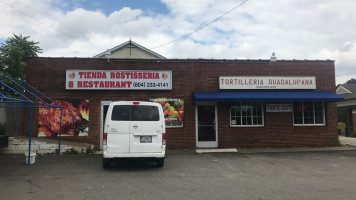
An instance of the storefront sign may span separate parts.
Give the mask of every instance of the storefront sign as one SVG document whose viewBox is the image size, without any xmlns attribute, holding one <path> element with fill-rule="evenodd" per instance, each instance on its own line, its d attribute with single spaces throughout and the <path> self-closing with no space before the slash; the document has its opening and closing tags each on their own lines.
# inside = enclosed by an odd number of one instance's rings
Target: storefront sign
<svg viewBox="0 0 356 200">
<path fill-rule="evenodd" d="M 293 109 L 292 104 L 266 104 L 266 111 L 269 112 L 292 112 Z"/>
<path fill-rule="evenodd" d="M 219 88 L 222 89 L 316 89 L 316 84 L 315 77 L 219 77 Z"/>
<path fill-rule="evenodd" d="M 71 90 L 137 90 L 172 90 L 172 71 L 159 71 L 137 70 L 129 70 L 131 71 L 123 70 L 66 70 L 66 89 Z"/>
<path fill-rule="evenodd" d="M 184 111 L 184 100 L 180 99 L 172 98 L 150 98 L 149 101 L 161 104 L 162 108 L 163 108 L 164 116 L 167 128 L 172 127 L 183 127 Z"/>
</svg>

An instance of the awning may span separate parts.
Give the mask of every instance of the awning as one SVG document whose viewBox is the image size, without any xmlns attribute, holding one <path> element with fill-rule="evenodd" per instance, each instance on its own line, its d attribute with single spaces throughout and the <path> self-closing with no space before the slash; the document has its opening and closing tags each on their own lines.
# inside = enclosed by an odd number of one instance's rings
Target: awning
<svg viewBox="0 0 356 200">
<path fill-rule="evenodd" d="M 268 102 L 277 101 L 321 101 L 332 102 L 343 101 L 344 98 L 329 91 L 241 91 L 237 91 L 233 92 L 193 92 L 193 102 L 223 102 L 246 101 L 270 101 Z"/>
</svg>

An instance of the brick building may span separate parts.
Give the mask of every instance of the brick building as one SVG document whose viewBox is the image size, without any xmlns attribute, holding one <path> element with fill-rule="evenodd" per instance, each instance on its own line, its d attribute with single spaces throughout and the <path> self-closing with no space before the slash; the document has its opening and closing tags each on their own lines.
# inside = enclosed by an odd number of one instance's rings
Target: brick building
<svg viewBox="0 0 356 200">
<path fill-rule="evenodd" d="M 274 62 L 267 60 L 230 60 L 198 59 L 116 59 L 84 58 L 34 58 L 27 62 L 27 82 L 52 99 L 60 101 L 64 108 L 63 123 L 68 126 L 63 129 L 62 135 L 70 135 L 74 137 L 61 137 L 66 140 L 73 140 L 93 143 L 100 148 L 104 120 L 107 107 L 111 101 L 155 101 L 161 103 L 167 113 L 167 148 L 186 148 L 209 147 L 213 148 L 248 147 L 276 147 L 299 146 L 338 145 L 336 101 L 343 99 L 335 94 L 335 78 L 334 61 L 281 60 Z M 47 114 L 41 110 L 34 115 L 39 119 L 33 126 L 34 132 L 41 136 L 55 137 L 57 134 L 51 120 Z"/>
<path fill-rule="evenodd" d="M 346 123 L 344 124 L 346 125 L 345 129 L 341 128 L 341 134 L 344 135 L 349 136 L 355 133 L 356 133 L 356 84 L 340 84 L 336 89 L 336 93 L 341 96 L 345 98 L 345 101 L 337 103 L 338 111 L 338 122 Z"/>
</svg>

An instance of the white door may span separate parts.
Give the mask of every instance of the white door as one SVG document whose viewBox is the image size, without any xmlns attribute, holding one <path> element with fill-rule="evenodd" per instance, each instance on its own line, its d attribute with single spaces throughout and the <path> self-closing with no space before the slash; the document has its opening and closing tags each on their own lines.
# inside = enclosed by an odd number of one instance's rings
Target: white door
<svg viewBox="0 0 356 200">
<path fill-rule="evenodd" d="M 126 102 L 119 105 L 112 104 L 108 111 L 108 117 L 106 121 L 104 130 L 107 131 L 107 153 L 128 153 L 130 149 L 130 124 L 131 126 L 130 117 L 130 102 Z"/>
<path fill-rule="evenodd" d="M 131 107 L 131 114 L 130 137 L 130 152 L 140 152 L 145 153 L 162 152 L 162 137 L 164 118 L 163 120 L 160 112 L 163 112 L 160 107 L 151 104 L 146 102 L 140 102 L 139 106 L 134 104 Z"/>
<path fill-rule="evenodd" d="M 106 115 L 110 104 L 113 101 L 101 101 L 101 110 L 100 127 L 101 127 L 100 130 L 100 149 L 104 148 L 102 146 L 103 141 L 102 141 L 103 139 L 104 127 Z"/>
<path fill-rule="evenodd" d="M 214 148 L 218 147 L 218 133 L 217 128 L 218 124 L 217 123 L 217 108 L 216 103 L 200 103 L 196 105 L 196 146 L 199 148 Z"/>
</svg>

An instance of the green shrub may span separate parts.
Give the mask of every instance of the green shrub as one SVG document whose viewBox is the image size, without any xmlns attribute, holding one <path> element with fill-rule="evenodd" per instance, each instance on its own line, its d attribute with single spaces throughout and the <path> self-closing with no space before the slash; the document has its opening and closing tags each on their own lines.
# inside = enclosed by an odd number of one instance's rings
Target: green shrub
<svg viewBox="0 0 356 200">
<path fill-rule="evenodd" d="M 94 147 L 91 145 L 89 145 L 86 149 L 86 154 L 93 154 L 94 152 Z"/>
<path fill-rule="evenodd" d="M 338 129 L 341 129 L 346 127 L 346 123 L 342 122 L 338 122 Z"/>
<path fill-rule="evenodd" d="M 67 154 L 77 154 L 80 152 L 78 150 L 72 147 L 72 148 L 65 151 L 64 153 Z"/>
</svg>

